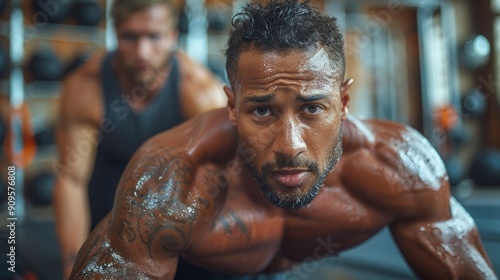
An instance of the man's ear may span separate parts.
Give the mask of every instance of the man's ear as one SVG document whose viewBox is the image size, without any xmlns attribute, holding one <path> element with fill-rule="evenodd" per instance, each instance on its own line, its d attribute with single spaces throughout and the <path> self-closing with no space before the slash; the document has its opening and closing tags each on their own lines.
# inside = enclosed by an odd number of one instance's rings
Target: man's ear
<svg viewBox="0 0 500 280">
<path fill-rule="evenodd" d="M 223 87 L 226 94 L 228 102 L 227 103 L 227 109 L 229 113 L 229 117 L 232 124 L 235 125 L 236 125 L 236 118 L 235 101 L 235 97 L 233 91 L 227 85 Z"/>
<path fill-rule="evenodd" d="M 341 111 L 341 116 L 342 120 L 346 119 L 347 118 L 348 110 L 348 106 L 350 101 L 350 97 L 349 90 L 351 86 L 353 83 L 353 79 L 349 78 L 342 84 L 340 89 L 341 105 L 342 106 Z"/>
</svg>

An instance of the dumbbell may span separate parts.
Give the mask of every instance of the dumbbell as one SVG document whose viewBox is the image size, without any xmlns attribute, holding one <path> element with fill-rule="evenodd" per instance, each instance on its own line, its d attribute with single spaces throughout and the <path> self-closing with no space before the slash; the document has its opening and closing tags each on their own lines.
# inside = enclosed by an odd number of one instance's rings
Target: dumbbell
<svg viewBox="0 0 500 280">
<path fill-rule="evenodd" d="M 46 206 L 51 204 L 52 202 L 53 191 L 55 182 L 55 175 L 51 172 L 46 171 L 37 174 L 29 180 L 26 189 L 27 195 L 30 201 L 33 205 L 40 206 Z"/>
<path fill-rule="evenodd" d="M 473 161 L 471 166 L 470 173 L 471 178 L 476 185 L 481 186 L 500 186 L 500 150 L 490 148 L 486 148 L 479 151 L 476 155 Z"/>
<path fill-rule="evenodd" d="M 28 69 L 32 76 L 34 80 L 51 81 L 55 81 L 60 80 L 62 76 L 63 68 L 62 64 L 58 57 L 49 49 L 40 49 L 35 52 L 31 57 L 28 62 Z"/>
<path fill-rule="evenodd" d="M 94 0 L 78 0 L 72 2 L 71 11 L 72 9 L 72 16 L 76 19 L 77 24 L 87 26 L 93 26 L 97 25 L 100 21 L 102 16 L 102 12 L 100 7 L 98 3 Z"/>
<path fill-rule="evenodd" d="M 474 89 L 465 95 L 462 99 L 462 112 L 464 117 L 470 116 L 476 118 L 483 116 L 486 110 L 487 105 L 485 96 L 479 89 Z"/>
<path fill-rule="evenodd" d="M 464 178 L 465 177 L 463 165 L 458 156 L 457 156 L 453 154 L 447 156 L 443 159 L 448 175 L 450 186 L 454 186 L 459 184 Z"/>
<path fill-rule="evenodd" d="M 490 43 L 486 37 L 482 35 L 475 35 L 468 40 L 467 40 L 460 51 L 460 57 L 462 62 L 465 67 L 469 69 L 474 70 L 478 69 L 484 66 L 489 60 L 491 53 L 491 48 Z"/>
</svg>

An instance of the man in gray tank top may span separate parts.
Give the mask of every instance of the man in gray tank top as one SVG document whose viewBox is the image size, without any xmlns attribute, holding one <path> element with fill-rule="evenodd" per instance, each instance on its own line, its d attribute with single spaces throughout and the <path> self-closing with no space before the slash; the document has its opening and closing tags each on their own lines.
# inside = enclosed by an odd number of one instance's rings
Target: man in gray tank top
<svg viewBox="0 0 500 280">
<path fill-rule="evenodd" d="M 168 0 L 116 0 L 112 9 L 118 40 L 118 50 L 108 53 L 97 53 L 64 81 L 63 86 L 57 135 L 59 158 L 57 169 L 58 178 L 54 192 L 55 221 L 63 260 L 63 277 L 67 279 L 78 251 L 90 232 L 112 208 L 116 187 L 126 165 L 135 151 L 145 140 L 162 131 L 166 130 L 195 115 L 226 105 L 226 97 L 220 84 L 208 70 L 192 61 L 184 54 L 174 51 L 177 42 L 176 17 L 175 6 Z"/>
</svg>

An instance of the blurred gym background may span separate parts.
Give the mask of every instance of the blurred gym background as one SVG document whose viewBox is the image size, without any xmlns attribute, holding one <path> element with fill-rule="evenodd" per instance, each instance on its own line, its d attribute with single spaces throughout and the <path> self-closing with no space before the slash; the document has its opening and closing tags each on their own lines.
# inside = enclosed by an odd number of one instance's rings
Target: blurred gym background
<svg viewBox="0 0 500 280">
<path fill-rule="evenodd" d="M 427 137 L 441 155 L 447 167 L 454 196 L 467 208 L 478 224 L 483 241 L 498 274 L 500 270 L 500 92 L 497 88 L 500 82 L 500 0 L 354 0 L 317 0 L 313 2 L 329 14 L 337 17 L 346 35 L 347 77 L 354 78 L 350 111 L 357 116 L 383 118 L 407 123 Z M 0 0 L 0 142 L 3 148 L 0 152 L 0 260 L 2 264 L 1 279 L 60 279 L 60 258 L 54 230 L 51 203 L 57 156 L 53 135 L 62 78 L 81 64 L 96 49 L 115 49 L 116 41 L 109 13 L 110 0 Z M 210 68 L 222 81 L 226 81 L 224 50 L 232 16 L 242 4 L 242 0 L 176 0 L 181 12 L 178 25 L 181 35 L 178 48 Z M 413 279 L 412 275 L 385 229 L 370 241 L 335 258 L 325 260 L 310 274 L 297 274 L 300 279 L 322 279 L 319 275 L 344 279 Z M 8 243 L 6 179 L 7 175 L 7 154 L 15 158 L 18 165 L 16 173 L 16 273 L 8 272 L 6 267 Z M 22 120 L 10 126 L 23 131 L 24 139 L 12 141 L 12 133 L 6 130 L 7 121 Z M 22 150 L 16 145 L 23 142 Z"/>
</svg>

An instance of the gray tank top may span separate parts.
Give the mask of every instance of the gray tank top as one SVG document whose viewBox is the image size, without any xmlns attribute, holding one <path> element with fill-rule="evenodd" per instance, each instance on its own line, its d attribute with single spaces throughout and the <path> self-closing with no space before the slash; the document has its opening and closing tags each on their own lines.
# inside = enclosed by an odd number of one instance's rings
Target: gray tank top
<svg viewBox="0 0 500 280">
<path fill-rule="evenodd" d="M 112 62 L 115 52 L 111 52 L 105 58 L 101 67 L 102 91 L 105 113 L 99 129 L 103 139 L 99 142 L 93 173 L 88 187 L 92 222 L 92 229 L 112 209 L 116 188 L 122 173 L 133 154 L 139 146 L 149 138 L 180 123 L 183 119 L 181 114 L 179 98 L 180 86 L 180 78 L 178 62 L 174 54 L 171 58 L 169 76 L 157 95 L 143 111 L 135 112 L 130 108 L 123 95 L 115 74 L 112 69 Z M 136 87 L 134 92 L 139 99 L 141 95 L 141 87 Z"/>
</svg>

